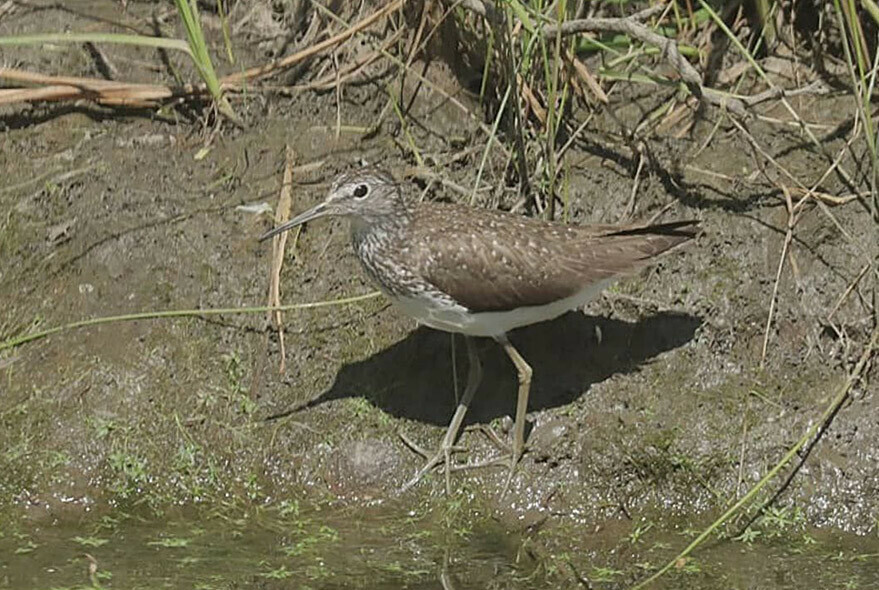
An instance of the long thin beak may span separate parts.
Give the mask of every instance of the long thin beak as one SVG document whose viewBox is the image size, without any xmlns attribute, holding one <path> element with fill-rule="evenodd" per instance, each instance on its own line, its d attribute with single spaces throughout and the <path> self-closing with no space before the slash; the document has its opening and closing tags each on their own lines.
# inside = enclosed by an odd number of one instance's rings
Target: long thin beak
<svg viewBox="0 0 879 590">
<path fill-rule="evenodd" d="M 324 216 L 329 213 L 326 203 L 320 203 L 314 207 L 296 216 L 292 219 L 281 225 L 267 232 L 260 237 L 258 241 L 263 241 L 307 222 Z"/>
</svg>

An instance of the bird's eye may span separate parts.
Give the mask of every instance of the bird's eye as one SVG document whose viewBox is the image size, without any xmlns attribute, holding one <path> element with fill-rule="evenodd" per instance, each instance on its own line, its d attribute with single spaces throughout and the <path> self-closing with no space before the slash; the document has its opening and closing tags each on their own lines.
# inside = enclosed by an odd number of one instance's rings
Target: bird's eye
<svg viewBox="0 0 879 590">
<path fill-rule="evenodd" d="M 355 198 L 360 199 L 365 198 L 369 191 L 369 187 L 365 184 L 360 184 L 354 189 L 353 194 Z"/>
</svg>

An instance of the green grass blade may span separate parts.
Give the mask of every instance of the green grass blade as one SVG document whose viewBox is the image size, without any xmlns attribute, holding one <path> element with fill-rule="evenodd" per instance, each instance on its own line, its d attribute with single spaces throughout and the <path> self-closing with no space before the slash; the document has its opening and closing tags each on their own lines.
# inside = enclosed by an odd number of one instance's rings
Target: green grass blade
<svg viewBox="0 0 879 590">
<path fill-rule="evenodd" d="M 870 15 L 877 24 L 879 24 L 879 5 L 873 0 L 861 0 L 861 4 Z"/>
<path fill-rule="evenodd" d="M 174 0 L 186 31 L 187 39 L 193 61 L 214 100 L 219 111 L 225 116 L 237 124 L 242 125 L 241 121 L 234 112 L 224 95 L 215 71 L 200 22 L 196 0 Z"/>
<path fill-rule="evenodd" d="M 228 61 L 231 65 L 235 65 L 236 61 L 232 46 L 231 35 L 226 9 L 223 0 L 217 0 L 217 10 L 221 23 L 221 27 Z"/>
</svg>

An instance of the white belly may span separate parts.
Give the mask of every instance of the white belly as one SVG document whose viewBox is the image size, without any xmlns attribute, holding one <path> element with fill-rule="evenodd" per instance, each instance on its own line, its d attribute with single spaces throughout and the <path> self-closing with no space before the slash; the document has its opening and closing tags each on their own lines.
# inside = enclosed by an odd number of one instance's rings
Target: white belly
<svg viewBox="0 0 879 590">
<path fill-rule="evenodd" d="M 396 306 L 422 324 L 443 331 L 460 333 L 472 336 L 492 337 L 499 336 L 513 329 L 553 319 L 568 311 L 582 306 L 596 297 L 613 280 L 606 280 L 590 286 L 572 296 L 545 305 L 520 308 L 510 311 L 484 312 L 472 313 L 462 306 L 453 305 L 427 298 L 417 297 L 390 298 Z"/>
</svg>

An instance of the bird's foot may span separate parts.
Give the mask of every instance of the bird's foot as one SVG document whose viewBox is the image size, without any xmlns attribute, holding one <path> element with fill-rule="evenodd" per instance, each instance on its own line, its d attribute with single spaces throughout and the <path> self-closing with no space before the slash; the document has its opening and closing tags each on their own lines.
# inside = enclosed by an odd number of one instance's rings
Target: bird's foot
<svg viewBox="0 0 879 590">
<path fill-rule="evenodd" d="M 503 440 L 503 439 L 491 426 L 482 424 L 478 424 L 467 427 L 467 430 L 474 430 L 483 434 L 493 446 L 495 446 L 504 456 L 510 456 L 512 452 L 512 446 Z"/>
<path fill-rule="evenodd" d="M 498 499 L 502 499 L 509 490 L 511 484 L 514 477 L 516 468 L 525 450 L 518 452 L 514 452 L 515 444 L 515 439 L 511 444 L 505 443 L 499 434 L 492 428 L 486 425 L 478 425 L 473 428 L 483 433 L 493 445 L 499 449 L 502 455 L 491 460 L 491 465 L 506 464 L 509 466 L 509 472 L 499 495 Z"/>
<path fill-rule="evenodd" d="M 404 443 L 412 450 L 426 459 L 425 463 L 412 478 L 402 486 L 401 492 L 405 492 L 414 486 L 430 471 L 442 463 L 444 464 L 445 484 L 446 495 L 451 495 L 450 472 L 467 470 L 502 465 L 509 462 L 508 450 L 506 455 L 492 458 L 484 461 L 460 464 L 453 464 L 451 456 L 455 453 L 469 451 L 464 447 L 448 444 L 444 441 L 436 452 L 432 453 L 424 449 L 401 432 L 399 434 Z M 503 444 L 497 435 L 492 432 L 503 449 Z"/>
</svg>

